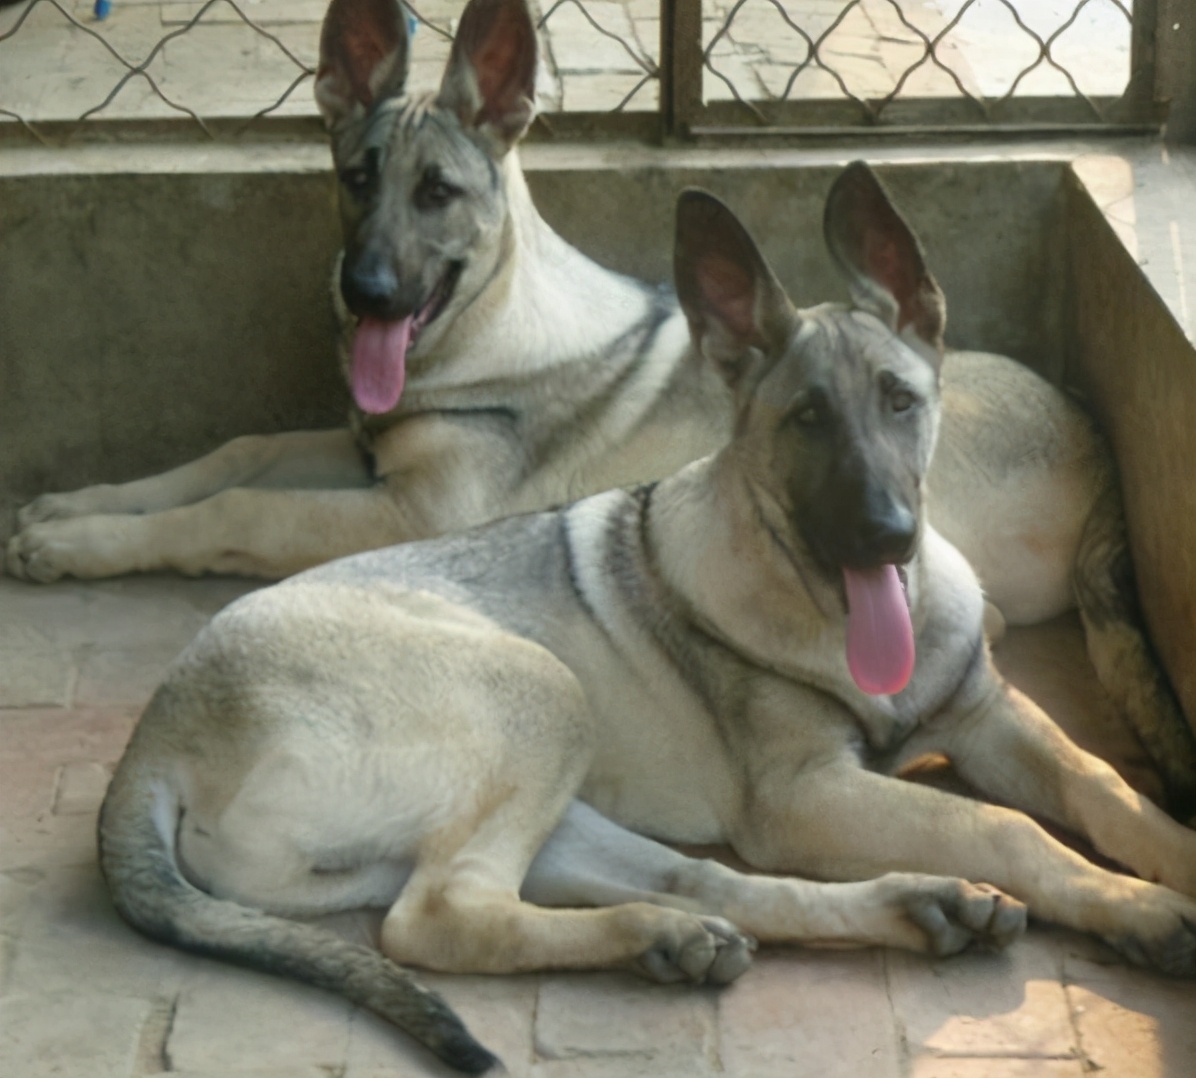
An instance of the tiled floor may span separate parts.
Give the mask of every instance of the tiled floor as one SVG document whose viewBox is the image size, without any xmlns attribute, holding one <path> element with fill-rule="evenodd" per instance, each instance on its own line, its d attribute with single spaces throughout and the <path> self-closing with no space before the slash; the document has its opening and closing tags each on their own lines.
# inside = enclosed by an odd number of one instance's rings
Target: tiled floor
<svg viewBox="0 0 1196 1078">
<path fill-rule="evenodd" d="M 1050 46 L 1056 65 L 1038 62 L 1039 44 L 1011 15 L 1016 9 L 1024 25 L 1046 38 L 1067 21 L 1078 0 L 976 0 L 956 22 L 960 0 L 906 0 L 900 11 L 890 0 L 860 0 L 848 8 L 845 0 L 745 0 L 707 0 L 703 7 L 703 45 L 713 46 L 703 91 L 707 99 L 842 98 L 845 91 L 860 98 L 883 98 L 900 84 L 903 96 L 958 96 L 960 89 L 998 99 L 1016 85 L 1017 94 L 1071 95 L 1075 90 L 1062 69 L 1074 72 L 1077 88 L 1090 95 L 1119 94 L 1128 79 L 1129 23 L 1110 0 L 1080 4 L 1081 12 Z M 159 41 L 173 35 L 145 67 L 165 98 L 206 118 L 249 116 L 275 104 L 316 59 L 319 28 L 328 0 L 218 0 L 114 0 L 107 20 L 95 21 L 93 0 L 31 0 L 34 6 L 17 34 L 0 44 L 0 108 L 31 121 L 72 120 L 103 102 L 129 69 L 103 45 L 105 41 L 133 66 L 148 60 Z M 541 111 L 613 109 L 632 93 L 626 108 L 654 110 L 658 101 L 658 80 L 643 78 L 659 60 L 660 0 L 530 0 L 535 15 L 546 15 L 538 93 Z M 130 78 L 103 111 L 105 117 L 151 119 L 181 115 L 139 74 Z M 415 32 L 412 86 L 430 88 L 438 82 L 449 47 L 444 36 L 425 25 Z M 463 0 L 416 0 L 414 7 L 434 26 L 453 32 Z M 310 80 L 304 80 L 277 109 L 279 114 L 314 114 Z M 25 5 L 0 10 L 0 36 L 18 22 Z M 937 63 L 925 59 L 921 33 L 936 41 Z M 820 61 L 796 72 L 818 40 Z M 63 11 L 102 37 L 103 42 L 70 23 Z"/>
<path fill-rule="evenodd" d="M 212 612 L 253 586 L 241 581 L 147 578 L 41 587 L 0 578 L 0 1074 L 8 1078 L 121 1078 L 168 1073 L 184 1078 L 407 1078 L 448 1073 L 389 1027 L 325 993 L 177 953 L 143 940 L 120 923 L 109 904 L 95 864 L 93 823 L 107 777 L 160 671 Z M 1043 1078 L 1191 1078 L 1196 1071 L 1196 987 L 1124 968 L 1097 944 L 1070 933 L 1036 928 L 1004 956 L 968 956 L 937 962 L 895 952 L 766 951 L 738 984 L 721 991 L 652 987 L 629 976 L 588 974 L 496 978 L 428 976 L 514 1074 L 550 1078 Z M 1087 743 L 1114 757 L 1135 783 L 1149 788 L 1152 779 L 1122 727 L 1093 694 L 1074 627 L 1066 622 L 1012 636 L 1000 649 L 1006 666 Z M 376 921 L 359 913 L 336 919 L 340 931 L 370 939 Z"/>
</svg>

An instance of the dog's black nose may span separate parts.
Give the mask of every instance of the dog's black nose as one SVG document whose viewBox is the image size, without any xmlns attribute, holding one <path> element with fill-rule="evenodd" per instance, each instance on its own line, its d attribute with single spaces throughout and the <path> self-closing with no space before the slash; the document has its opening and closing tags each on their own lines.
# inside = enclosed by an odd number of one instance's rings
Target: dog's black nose
<svg viewBox="0 0 1196 1078">
<path fill-rule="evenodd" d="M 912 553 L 917 534 L 917 517 L 908 508 L 891 500 L 886 500 L 887 504 L 876 506 L 860 521 L 857 533 L 857 555 L 865 564 L 874 565 L 901 563 L 908 559 Z"/>
<path fill-rule="evenodd" d="M 400 288 L 398 278 L 388 259 L 376 254 L 366 252 L 356 257 L 346 256 L 342 265 L 341 276 L 341 290 L 346 304 L 356 316 L 370 316 L 385 319 L 394 317 L 399 301 Z"/>
<path fill-rule="evenodd" d="M 833 562 L 847 568 L 868 569 L 887 564 L 902 564 L 912 556 L 918 533 L 918 519 L 915 511 L 885 483 L 866 479 L 842 483 L 825 519 L 830 528 L 826 550 L 834 552 Z"/>
</svg>

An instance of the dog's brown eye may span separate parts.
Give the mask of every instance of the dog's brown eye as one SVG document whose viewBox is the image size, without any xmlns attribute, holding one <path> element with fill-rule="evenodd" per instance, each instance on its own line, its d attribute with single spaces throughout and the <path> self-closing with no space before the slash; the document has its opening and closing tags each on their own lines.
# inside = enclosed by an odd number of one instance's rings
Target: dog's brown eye
<svg viewBox="0 0 1196 1078">
<path fill-rule="evenodd" d="M 803 400 L 794 403 L 788 415 L 789 422 L 808 430 L 814 430 L 823 426 L 827 416 L 826 402 L 824 393 L 817 389 L 811 389 Z"/>
<path fill-rule="evenodd" d="M 364 167 L 354 167 L 342 170 L 340 177 L 342 184 L 355 196 L 363 195 L 368 190 L 371 179 L 369 171 Z"/>
<path fill-rule="evenodd" d="M 885 396 L 892 411 L 898 413 L 907 411 L 917 403 L 917 397 L 911 390 L 905 387 L 891 371 L 883 370 L 879 376 L 878 382 L 881 393 Z"/>
<path fill-rule="evenodd" d="M 418 206 L 423 209 L 437 209 L 445 206 L 462 193 L 460 189 L 436 175 L 430 175 L 424 177 L 416 192 L 416 201 Z"/>
<path fill-rule="evenodd" d="M 339 177 L 340 181 L 354 198 L 364 198 L 368 193 L 377 177 L 379 158 L 378 150 L 372 147 L 365 155 L 361 162 L 347 167 L 340 172 Z"/>
</svg>

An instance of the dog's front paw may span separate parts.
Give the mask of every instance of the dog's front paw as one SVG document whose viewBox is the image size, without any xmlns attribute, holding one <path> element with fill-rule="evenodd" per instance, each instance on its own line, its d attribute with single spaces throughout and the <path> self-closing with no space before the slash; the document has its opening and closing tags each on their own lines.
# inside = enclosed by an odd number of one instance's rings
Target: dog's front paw
<svg viewBox="0 0 1196 1078">
<path fill-rule="evenodd" d="M 9 575 L 32 582 L 49 583 L 66 576 L 89 578 L 111 575 L 128 570 L 119 560 L 121 517 L 88 517 L 70 520 L 50 521 L 33 525 L 22 530 L 9 541 L 6 554 L 6 568 Z"/>
<path fill-rule="evenodd" d="M 946 956 L 958 953 L 971 946 L 989 950 L 1003 949 L 1023 934 L 1027 924 L 1027 908 L 1023 903 L 986 884 L 974 884 L 961 879 L 928 877 L 913 888 L 904 901 L 905 913 L 925 935 L 927 951 L 937 956 Z"/>
<path fill-rule="evenodd" d="M 51 534 L 47 535 L 45 525 L 33 525 L 22 530 L 8 542 L 6 554 L 6 569 L 9 575 L 31 582 L 48 583 L 61 578 L 66 572 Z"/>
<path fill-rule="evenodd" d="M 1138 896 L 1127 910 L 1125 919 L 1133 923 L 1124 930 L 1099 934 L 1131 964 L 1155 969 L 1171 976 L 1191 978 L 1196 976 L 1196 903 L 1161 887 L 1145 885 L 1151 889 L 1142 896 Z"/>
<path fill-rule="evenodd" d="M 653 945 L 632 965 L 635 971 L 648 978 L 663 983 L 673 983 L 684 980 L 697 984 L 725 984 L 734 980 L 749 968 L 756 941 L 722 918 L 668 912 L 668 922 Z"/>
<path fill-rule="evenodd" d="M 108 504 L 111 500 L 109 493 L 113 488 L 103 485 L 98 485 L 71 492 L 42 494 L 18 511 L 19 528 L 23 530 L 37 524 L 53 520 L 62 520 L 97 514 L 115 510 Z"/>
</svg>

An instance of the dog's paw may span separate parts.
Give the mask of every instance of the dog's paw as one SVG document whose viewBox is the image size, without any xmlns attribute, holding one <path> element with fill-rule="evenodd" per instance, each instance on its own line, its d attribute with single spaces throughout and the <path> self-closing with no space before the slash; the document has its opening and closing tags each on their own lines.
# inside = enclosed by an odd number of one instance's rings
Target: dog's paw
<svg viewBox="0 0 1196 1078">
<path fill-rule="evenodd" d="M 60 559 L 55 556 L 55 545 L 51 536 L 46 536 L 44 525 L 35 525 L 23 529 L 8 542 L 6 553 L 6 569 L 9 575 L 31 582 L 48 583 L 58 579 L 66 573 L 59 563 Z"/>
<path fill-rule="evenodd" d="M 104 491 L 109 488 L 95 486 L 72 492 L 43 494 L 18 511 L 19 528 L 23 530 L 37 524 L 53 520 L 60 520 L 95 514 L 104 511 Z"/>
<path fill-rule="evenodd" d="M 22 530 L 9 541 L 6 553 L 6 570 L 14 577 L 37 583 L 50 583 L 64 576 L 88 577 L 111 575 L 105 551 L 114 537 L 113 528 L 119 518 L 96 517 L 46 522 L 33 525 Z"/>
<path fill-rule="evenodd" d="M 697 984 L 726 984 L 736 979 L 749 968 L 756 941 L 722 918 L 675 913 L 670 912 L 668 923 L 650 948 L 641 955 L 633 965 L 634 970 L 647 978 L 663 983 L 687 981 Z"/>
<path fill-rule="evenodd" d="M 1003 949 L 1023 934 L 1027 924 L 1027 908 L 1023 903 L 986 884 L 974 884 L 961 879 L 927 877 L 917 882 L 903 902 L 906 915 L 924 934 L 927 952 L 941 957 L 956 954 L 970 947 L 991 950 Z"/>
<path fill-rule="evenodd" d="M 1151 893 L 1144 902 L 1140 897 L 1127 912 L 1126 919 L 1135 922 L 1127 930 L 1100 933 L 1108 944 L 1131 964 L 1154 969 L 1171 976 L 1190 978 L 1196 977 L 1196 904 L 1161 887 L 1151 887 Z"/>
</svg>

